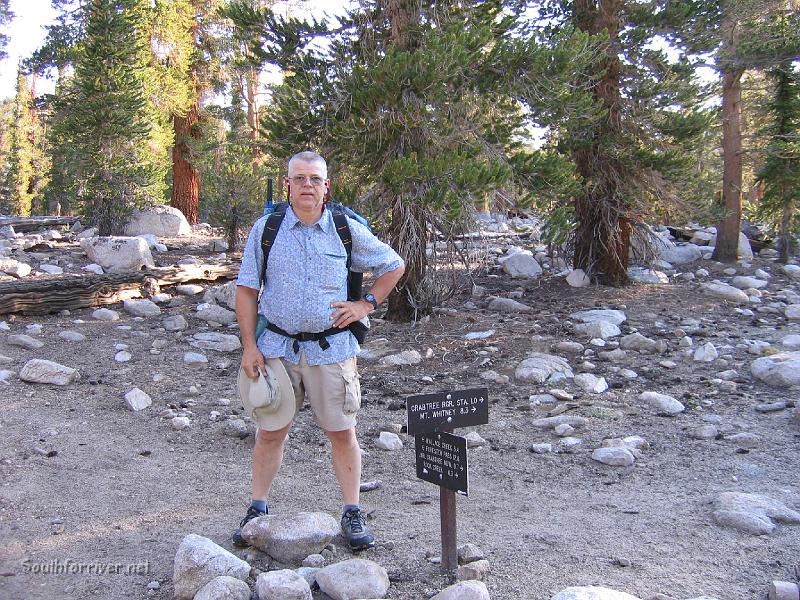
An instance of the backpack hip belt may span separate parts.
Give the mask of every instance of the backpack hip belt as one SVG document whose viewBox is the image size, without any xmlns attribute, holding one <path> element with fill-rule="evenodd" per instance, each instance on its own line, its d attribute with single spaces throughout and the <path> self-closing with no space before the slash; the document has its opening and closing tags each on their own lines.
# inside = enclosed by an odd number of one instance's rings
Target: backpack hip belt
<svg viewBox="0 0 800 600">
<path fill-rule="evenodd" d="M 322 332 L 312 333 L 303 332 L 295 334 L 291 334 L 276 325 L 267 322 L 266 328 L 271 331 L 294 340 L 292 347 L 295 354 L 299 353 L 299 342 L 304 341 L 318 341 L 320 347 L 323 351 L 328 349 L 331 346 L 327 340 L 327 336 L 339 334 L 348 331 L 348 329 L 330 328 Z"/>
</svg>

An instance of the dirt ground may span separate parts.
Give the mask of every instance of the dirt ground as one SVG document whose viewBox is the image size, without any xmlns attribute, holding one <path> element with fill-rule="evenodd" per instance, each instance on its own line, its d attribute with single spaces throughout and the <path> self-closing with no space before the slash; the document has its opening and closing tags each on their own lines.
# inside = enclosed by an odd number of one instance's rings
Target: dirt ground
<svg viewBox="0 0 800 600">
<path fill-rule="evenodd" d="M 511 376 L 510 384 L 488 383 L 491 404 L 488 424 L 455 432 L 477 431 L 488 443 L 469 450 L 470 496 L 457 498 L 458 543 L 476 543 L 492 564 L 486 583 L 494 600 L 544 600 L 571 585 L 601 585 L 645 598 L 660 592 L 681 599 L 709 596 L 722 600 L 764 599 L 771 579 L 796 581 L 800 554 L 800 526 L 779 525 L 772 535 L 754 537 L 715 525 L 708 501 L 724 490 L 764 494 L 800 510 L 800 430 L 793 427 L 791 409 L 763 414 L 753 411 L 756 403 L 797 399 L 797 390 L 770 388 L 750 376 L 751 355 L 739 343 L 746 338 L 776 342 L 799 328 L 777 313 L 742 316 L 730 306 L 699 294 L 696 281 L 626 287 L 570 289 L 562 278 L 516 281 L 491 270 L 476 281 L 498 296 L 522 287 L 522 301 L 536 310 L 519 315 L 491 313 L 467 292 L 449 301 L 445 310 L 416 325 L 376 322 L 371 338 L 387 338 L 394 350 L 432 350 L 432 356 L 416 366 L 388 367 L 363 360 L 360 365 L 364 400 L 357 428 L 364 452 L 363 481 L 381 481 L 379 489 L 361 495 L 379 546 L 358 556 L 375 560 L 391 574 L 390 599 L 425 599 L 449 584 L 430 557 L 440 554 L 438 488 L 415 477 L 413 438 L 402 434 L 404 449 L 386 452 L 374 446 L 380 430 L 406 421 L 402 402 L 407 395 L 486 386 L 480 374 L 490 369 Z M 251 434 L 243 440 L 224 435 L 224 416 L 243 413 L 234 390 L 239 355 L 210 352 L 207 369 L 188 370 L 182 362 L 189 343 L 159 329 L 163 317 L 182 313 L 190 323 L 184 337 L 208 327 L 193 315 L 199 295 L 180 305 L 162 307 L 162 317 L 138 320 L 120 310 L 120 322 L 96 322 L 87 308 L 64 315 L 4 317 L 11 331 L 0 333 L 0 352 L 14 361 L 1 367 L 18 371 L 29 358 L 46 358 L 79 369 L 82 379 L 64 387 L 22 383 L 0 384 L 0 599 L 171 599 L 173 560 L 181 539 L 188 533 L 203 535 L 266 570 L 266 556 L 232 548 L 230 537 L 249 501 Z M 554 341 L 587 341 L 574 333 L 567 316 L 578 309 L 619 308 L 629 316 L 623 328 L 668 341 L 665 355 L 632 354 L 623 365 L 640 374 L 629 381 L 598 360 L 596 374 L 606 376 L 612 388 L 599 396 L 582 392 L 569 381 L 559 385 L 576 395 L 565 413 L 588 417 L 588 426 L 575 432 L 584 442 L 575 452 L 531 453 L 531 443 L 559 441 L 553 432 L 534 429 L 530 422 L 551 412 L 553 405 L 530 408 L 528 397 L 553 387 L 514 382 L 514 367 L 532 351 L 549 351 Z M 339 517 L 340 499 L 331 470 L 329 446 L 305 410 L 292 431 L 283 466 L 269 500 L 273 515 L 320 509 Z M 609 467 L 589 458 L 605 438 L 640 435 L 651 444 L 631 468 Z M 713 364 L 696 363 L 680 354 L 674 331 L 687 316 L 699 320 L 694 343 L 713 341 L 723 356 Z M 687 404 L 687 412 L 671 418 L 656 415 L 635 400 L 644 389 L 667 393 Z M 41 323 L 44 348 L 32 351 L 5 343 L 5 336 Z M 122 396 L 135 386 L 151 395 L 154 405 L 138 413 L 128 411 Z M 755 260 L 746 274 L 761 266 L 773 272 L 769 290 L 798 289 L 771 261 Z M 166 408 L 190 410 L 191 426 L 179 432 L 160 413 Z M 694 439 L 688 434 L 711 416 L 723 435 L 711 441 Z M 739 371 L 736 391 L 721 391 L 712 379 L 727 367 Z M 724 435 L 743 431 L 762 438 L 755 448 L 740 448 Z M 87 335 L 85 342 L 68 342 L 57 335 L 67 328 Z M 127 344 L 131 362 L 114 362 L 115 344 Z M 489 339 L 466 341 L 463 334 L 491 329 L 498 333 Z M 723 266 L 704 261 L 695 264 L 720 275 Z M 352 555 L 338 538 L 336 561 Z M 167 340 L 159 355 L 149 352 L 156 339 Z M 667 358 L 678 364 L 670 369 L 658 364 Z"/>
</svg>

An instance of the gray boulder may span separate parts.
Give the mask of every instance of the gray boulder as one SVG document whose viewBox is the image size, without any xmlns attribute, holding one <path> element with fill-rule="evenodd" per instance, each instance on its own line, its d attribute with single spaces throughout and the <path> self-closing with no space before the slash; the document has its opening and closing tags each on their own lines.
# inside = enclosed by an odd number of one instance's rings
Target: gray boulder
<svg viewBox="0 0 800 600">
<path fill-rule="evenodd" d="M 446 588 L 434 596 L 431 600 L 490 600 L 490 596 L 486 585 L 480 581 L 472 581 L 468 580 L 459 582 Z"/>
<path fill-rule="evenodd" d="M 147 234 L 152 234 L 159 237 L 177 237 L 191 234 L 191 227 L 182 212 L 176 208 L 162 205 L 153 205 L 132 212 L 123 232 L 129 236 L 135 236 Z"/>
<path fill-rule="evenodd" d="M 208 350 L 214 350 L 220 352 L 233 352 L 238 351 L 241 347 L 241 343 L 237 335 L 223 334 L 215 332 L 201 332 L 193 335 L 188 341 L 192 347 Z"/>
<path fill-rule="evenodd" d="M 506 256 L 499 258 L 498 262 L 502 267 L 503 271 L 515 278 L 537 278 L 542 274 L 543 270 L 530 251 L 526 250 L 518 250 Z"/>
<path fill-rule="evenodd" d="M 161 310 L 153 301 L 146 299 L 132 299 L 123 301 L 123 308 L 126 312 L 135 316 L 144 317 L 149 317 L 161 315 Z"/>
<path fill-rule="evenodd" d="M 217 577 L 222 576 L 230 576 L 244 581 L 250 574 L 250 567 L 248 563 L 240 559 L 207 538 L 192 533 L 184 537 L 178 548 L 174 561 L 174 596 L 176 600 L 191 600 L 204 586 Z"/>
<path fill-rule="evenodd" d="M 386 597 L 390 583 L 386 570 L 375 562 L 363 559 L 350 559 L 329 566 L 322 569 L 316 574 L 316 580 L 321 590 L 334 600 L 377 599 Z"/>
<path fill-rule="evenodd" d="M 214 322 L 226 325 L 234 323 L 236 320 L 235 312 L 229 310 L 217 305 L 208 305 L 196 313 L 197 318 L 209 322 Z"/>
<path fill-rule="evenodd" d="M 613 337 L 619 336 L 621 332 L 620 328 L 614 323 L 607 321 L 600 320 L 596 321 L 576 324 L 575 329 L 576 333 L 587 336 L 592 339 L 598 338 L 603 340 Z"/>
<path fill-rule="evenodd" d="M 637 332 L 622 337 L 619 341 L 620 347 L 626 350 L 632 350 L 644 353 L 656 353 L 658 345 L 656 341 L 646 337 Z"/>
<path fill-rule="evenodd" d="M 234 577 L 226 576 L 217 576 L 200 589 L 198 593 L 194 596 L 194 600 L 250 600 L 251 594 L 249 586 L 243 581 Z"/>
<path fill-rule="evenodd" d="M 591 309 L 569 314 L 570 318 L 585 323 L 591 323 L 599 321 L 605 321 L 618 326 L 625 322 L 627 318 L 622 311 L 610 309 Z"/>
<path fill-rule="evenodd" d="M 526 313 L 531 311 L 532 307 L 510 298 L 506 298 L 496 297 L 490 301 L 487 307 L 490 310 L 498 312 L 519 313 Z"/>
<path fill-rule="evenodd" d="M 700 287 L 701 291 L 712 296 L 738 304 L 745 304 L 750 302 L 749 298 L 745 292 L 730 285 L 717 282 L 715 283 L 703 283 Z"/>
<path fill-rule="evenodd" d="M 44 346 L 44 342 L 25 334 L 13 334 L 6 337 L 9 345 L 22 347 L 29 350 L 33 350 L 41 348 Z"/>
<path fill-rule="evenodd" d="M 784 352 L 758 358 L 751 365 L 751 373 L 757 378 L 770 385 L 778 387 L 787 387 L 800 385 L 800 351 Z"/>
<path fill-rule="evenodd" d="M 81 247 L 86 253 L 90 261 L 99 265 L 106 271 L 114 273 L 119 272 L 138 271 L 147 266 L 154 266 L 153 258 L 146 240 L 136 237 L 126 237 L 114 236 L 112 237 L 97 237 L 80 240 Z"/>
<path fill-rule="evenodd" d="M 283 516 L 279 518 L 268 515 L 256 518 L 247 523 L 242 530 L 242 536 L 247 542 L 268 554 L 283 564 L 300 564 L 304 558 L 311 554 L 318 554 L 340 533 L 340 524 L 335 518 L 328 514 L 320 512 L 302 512 L 296 515 Z"/>
<path fill-rule="evenodd" d="M 723 492 L 712 501 L 714 519 L 719 525 L 735 529 L 753 535 L 767 535 L 773 532 L 776 527 L 775 521 L 788 524 L 800 524 L 800 513 L 790 509 L 782 503 L 763 495 L 735 492 Z"/>
<path fill-rule="evenodd" d="M 421 354 L 416 350 L 407 350 L 402 352 L 385 356 L 380 360 L 380 364 L 386 366 L 402 366 L 413 365 L 421 363 L 423 359 Z"/>
<path fill-rule="evenodd" d="M 603 587 L 595 586 L 585 586 L 581 587 L 571 587 L 565 589 L 553 596 L 551 600 L 641 600 L 638 598 L 626 593 Z"/>
<path fill-rule="evenodd" d="M 256 583 L 256 593 L 258 600 L 312 600 L 312 593 L 308 582 L 304 577 L 292 570 L 285 569 L 283 570 L 277 570 L 259 574 Z"/>
<path fill-rule="evenodd" d="M 653 408 L 659 412 L 672 416 L 679 414 L 685 410 L 685 406 L 676 399 L 668 395 L 650 391 L 640 393 L 639 400 Z"/>
<path fill-rule="evenodd" d="M 568 360 L 558 356 L 541 353 L 534 353 L 517 365 L 515 372 L 515 376 L 518 380 L 523 381 L 539 383 L 543 383 L 549 379 L 552 375 L 560 373 L 569 378 L 574 377 Z"/>
<path fill-rule="evenodd" d="M 622 466 L 626 467 L 634 464 L 635 458 L 632 452 L 626 448 L 620 447 L 602 447 L 594 450 L 591 456 L 593 460 L 611 466 Z"/>
<path fill-rule="evenodd" d="M 39 383 L 55 385 L 67 385 L 79 379 L 80 375 L 77 370 L 48 360 L 40 359 L 32 359 L 23 366 L 18 375 L 20 380 L 33 383 Z"/>
</svg>

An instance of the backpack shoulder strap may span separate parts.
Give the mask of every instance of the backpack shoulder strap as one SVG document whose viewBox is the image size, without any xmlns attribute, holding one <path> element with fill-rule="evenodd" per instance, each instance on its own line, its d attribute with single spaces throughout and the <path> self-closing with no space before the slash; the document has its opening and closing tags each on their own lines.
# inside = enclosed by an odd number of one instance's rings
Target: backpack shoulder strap
<svg viewBox="0 0 800 600">
<path fill-rule="evenodd" d="M 337 233 L 343 243 L 347 256 L 346 265 L 349 271 L 352 260 L 352 236 L 349 225 L 347 221 L 347 217 L 345 213 L 332 208 L 331 211 Z"/>
<path fill-rule="evenodd" d="M 263 255 L 263 266 L 261 276 L 262 287 L 266 279 L 266 273 L 269 254 L 276 237 L 277 233 L 286 214 L 286 204 L 282 202 L 274 206 L 274 211 L 268 216 L 262 232 L 261 241 L 261 247 Z"/>
</svg>

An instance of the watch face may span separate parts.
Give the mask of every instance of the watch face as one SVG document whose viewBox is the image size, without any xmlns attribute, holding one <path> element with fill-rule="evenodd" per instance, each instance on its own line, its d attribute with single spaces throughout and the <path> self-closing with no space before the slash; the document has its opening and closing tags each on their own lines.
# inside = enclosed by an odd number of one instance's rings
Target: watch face
<svg viewBox="0 0 800 600">
<path fill-rule="evenodd" d="M 373 294 L 368 293 L 363 298 L 372 304 L 374 308 L 377 308 L 378 304 L 376 299 Z"/>
</svg>

